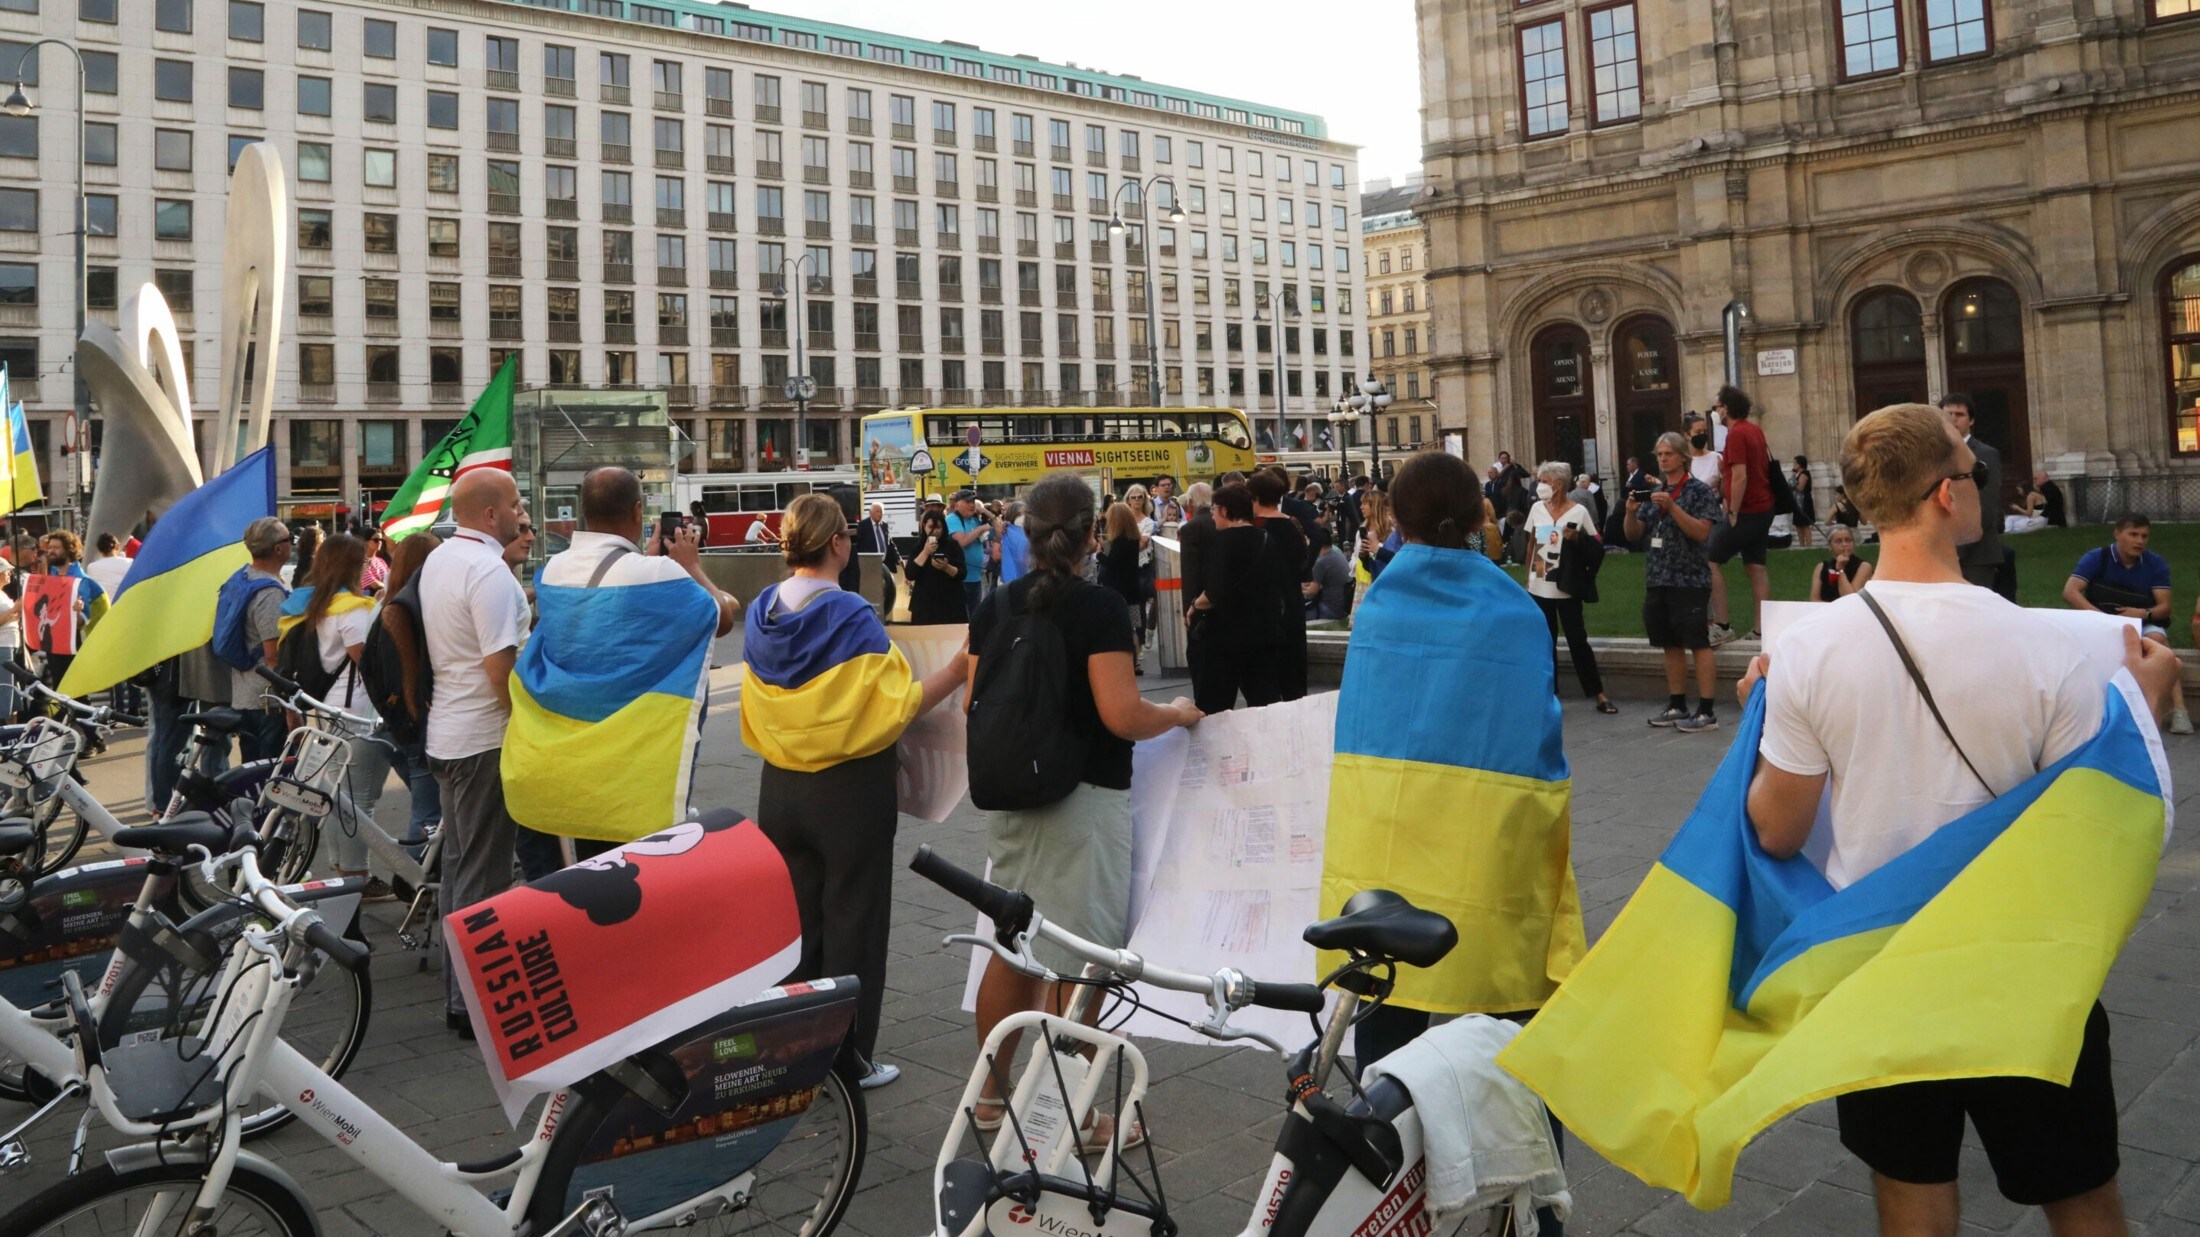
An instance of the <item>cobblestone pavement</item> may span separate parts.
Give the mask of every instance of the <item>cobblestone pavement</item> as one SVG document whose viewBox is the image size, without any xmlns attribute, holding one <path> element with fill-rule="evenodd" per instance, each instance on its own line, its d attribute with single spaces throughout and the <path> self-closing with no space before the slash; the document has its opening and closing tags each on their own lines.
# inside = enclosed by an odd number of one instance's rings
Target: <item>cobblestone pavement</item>
<svg viewBox="0 0 2200 1237">
<path fill-rule="evenodd" d="M 2123 1113 L 2123 1190 L 2137 1234 L 2200 1235 L 2200 960 L 2200 847 L 2188 828 L 2172 843 L 2143 923 L 2108 984 L 2104 999 L 2114 1018 L 2114 1074 Z M 870 1156 L 843 1230 L 868 1237 L 909 1237 L 929 1226 L 929 1175 L 951 1102 L 976 1054 L 970 1018 L 957 1008 L 966 961 L 939 946 L 944 933 L 968 928 L 969 910 L 905 870 L 899 873 L 881 1056 L 904 1067 L 903 1081 L 870 1095 Z M 1576 1207 L 1573 1235 L 1863 1234 L 1874 1230 L 1867 1172 L 1837 1144 L 1830 1105 L 1816 1105 L 1773 1126 L 1742 1156 L 1732 1204 L 1717 1213 L 1698 1213 L 1679 1197 L 1647 1187 L 1574 1143 L 1568 1161 Z M 1726 748 L 1729 735 L 1688 736 L 1643 725 L 1654 704 L 1624 698 L 1621 716 L 1601 717 L 1580 701 L 1567 702 L 1568 750 L 1574 764 L 1574 860 L 1592 938 L 1610 923 L 1666 842 Z M 1146 1044 L 1155 1081 L 1149 1103 L 1162 1179 L 1185 1233 L 1202 1237 L 1242 1230 L 1276 1129 L 1284 1080 L 1280 1064 L 1258 1050 Z M 393 904 L 369 907 L 376 1006 L 367 1046 L 345 1081 L 434 1152 L 451 1159 L 488 1156 L 512 1142 L 476 1052 L 442 1028 L 441 977 L 395 946 Z M 257 1145 L 309 1187 L 331 1235 L 432 1233 L 426 1220 L 309 1132 L 291 1128 Z M 733 718 L 721 712 L 706 729 L 697 803 L 752 807 L 760 762 L 740 744 Z M 1982 1154 L 1972 1147 L 1962 1163 L 1968 1233 L 2045 1234 L 2043 1220 L 2000 1199 Z M 897 846 L 903 861 L 922 842 L 972 866 L 984 858 L 982 820 L 966 806 L 942 826 L 904 820 Z M 137 807 L 138 742 L 122 742 L 90 771 L 93 791 L 117 811 Z M 2200 786 L 2200 741 L 2169 740 L 2184 811 Z M 1176 695 L 1181 681 L 1148 679 L 1149 694 Z M 392 791 L 381 815 L 401 820 L 404 795 Z M 24 1187 L 0 1178 L 0 1199 Z"/>
</svg>

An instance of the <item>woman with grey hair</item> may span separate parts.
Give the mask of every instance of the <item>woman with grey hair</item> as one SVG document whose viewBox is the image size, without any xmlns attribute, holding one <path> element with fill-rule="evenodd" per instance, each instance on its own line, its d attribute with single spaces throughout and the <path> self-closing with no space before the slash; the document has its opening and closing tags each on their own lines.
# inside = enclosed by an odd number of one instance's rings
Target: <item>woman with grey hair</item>
<svg viewBox="0 0 2200 1237">
<path fill-rule="evenodd" d="M 1599 713 L 1616 714 L 1619 709 L 1607 698 L 1584 624 L 1583 603 L 1595 600 L 1594 577 L 1603 555 L 1592 512 L 1569 494 L 1573 479 L 1572 467 L 1564 461 L 1547 461 L 1537 467 L 1536 501 L 1524 522 L 1529 533 L 1528 590 L 1545 616 L 1551 636 L 1555 685 L 1557 639 L 1562 627 L 1579 684 L 1586 695 L 1595 699 Z"/>
</svg>

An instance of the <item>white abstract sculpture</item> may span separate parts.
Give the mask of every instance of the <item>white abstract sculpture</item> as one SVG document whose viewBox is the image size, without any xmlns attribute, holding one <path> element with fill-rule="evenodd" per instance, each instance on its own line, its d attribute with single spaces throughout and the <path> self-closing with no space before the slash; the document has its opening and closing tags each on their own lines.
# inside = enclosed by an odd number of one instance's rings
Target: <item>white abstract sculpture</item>
<svg viewBox="0 0 2200 1237">
<path fill-rule="evenodd" d="M 275 148 L 258 142 L 242 149 L 231 179 L 224 267 L 222 325 L 222 398 L 211 444 L 196 443 L 188 380 L 173 315 L 155 284 L 144 284 L 123 307 L 120 331 L 89 321 L 75 351 L 77 362 L 105 424 L 102 464 L 90 514 L 89 532 L 123 535 L 269 440 L 285 291 L 286 241 L 289 234 L 287 188 Z M 245 390 L 245 356 L 254 356 L 251 390 Z M 238 439 L 239 423 L 250 414 L 242 444 Z"/>
</svg>

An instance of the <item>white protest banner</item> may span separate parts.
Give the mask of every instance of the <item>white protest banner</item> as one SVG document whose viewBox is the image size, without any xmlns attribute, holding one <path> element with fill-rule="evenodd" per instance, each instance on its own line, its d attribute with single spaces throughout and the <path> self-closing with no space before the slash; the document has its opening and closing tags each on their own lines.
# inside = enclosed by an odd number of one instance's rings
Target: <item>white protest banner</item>
<svg viewBox="0 0 2200 1237">
<path fill-rule="evenodd" d="M 1295 702 L 1210 715 L 1190 730 L 1175 730 L 1135 746 L 1132 790 L 1133 864 L 1128 948 L 1154 965 L 1198 974 L 1234 966 L 1257 980 L 1307 983 L 1316 978 L 1317 954 L 1300 936 L 1317 917 L 1334 739 L 1336 695 L 1324 692 Z M 1203 997 L 1142 987 L 1139 996 L 1151 1009 L 1132 1013 L 1126 1028 L 1134 1034 L 1186 1042 L 1214 1044 L 1169 1017 L 1197 1021 L 1208 1014 Z M 1235 1013 L 1230 1022 L 1295 1045 L 1308 1037 L 1306 1015 L 1254 1008 Z M 974 1011 L 977 983 L 990 954 L 974 950 L 963 1007 Z M 976 932 L 990 937 L 993 926 L 981 917 Z"/>
<path fill-rule="evenodd" d="M 912 722 L 899 739 L 899 811 L 933 823 L 942 823 L 962 799 L 968 787 L 966 722 L 963 705 L 965 690 L 957 689 L 939 706 Z M 961 650 L 967 638 L 966 624 L 916 626 L 892 625 L 886 630 L 920 679 L 944 666 Z"/>
</svg>

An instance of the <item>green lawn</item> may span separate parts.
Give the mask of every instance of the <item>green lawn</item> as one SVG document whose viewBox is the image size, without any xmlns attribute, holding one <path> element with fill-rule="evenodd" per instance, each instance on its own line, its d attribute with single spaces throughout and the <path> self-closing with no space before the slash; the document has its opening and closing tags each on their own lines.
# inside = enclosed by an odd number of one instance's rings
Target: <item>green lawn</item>
<svg viewBox="0 0 2200 1237">
<path fill-rule="evenodd" d="M 2026 606 L 2061 607 L 2061 590 L 2078 558 L 2087 550 L 2107 543 L 2112 537 L 2106 525 L 2070 529 L 2049 529 L 2004 540 L 2015 549 L 2019 602 Z M 1585 608 L 1588 629 L 1593 636 L 1641 636 L 1644 556 L 1634 554 L 1608 555 L 1598 578 L 1600 602 Z M 2163 555 L 2171 565 L 2174 583 L 2171 640 L 2176 647 L 2193 647 L 2189 622 L 2200 593 L 2200 525 L 2154 525 L 2150 549 Z M 1828 556 L 1822 545 L 1811 550 L 1791 549 L 1768 554 L 1773 600 L 1806 600 L 1813 565 Z M 1754 605 L 1742 565 L 1738 559 L 1725 565 L 1733 626 L 1744 635 L 1754 626 Z M 1878 546 L 1861 547 L 1863 557 L 1877 559 Z M 1525 575 L 1521 568 L 1507 568 L 1518 579 Z"/>
</svg>

